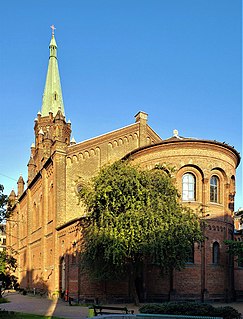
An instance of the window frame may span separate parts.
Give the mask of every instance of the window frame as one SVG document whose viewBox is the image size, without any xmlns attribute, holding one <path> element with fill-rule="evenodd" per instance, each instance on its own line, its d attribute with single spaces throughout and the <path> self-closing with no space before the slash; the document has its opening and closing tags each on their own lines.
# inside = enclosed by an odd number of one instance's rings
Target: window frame
<svg viewBox="0 0 243 319">
<path fill-rule="evenodd" d="M 210 178 L 210 186 L 209 195 L 210 203 L 219 203 L 220 195 L 220 180 L 218 176 L 216 175 L 212 175 Z M 211 182 L 214 181 L 213 180 L 217 182 L 215 183 Z"/>
<path fill-rule="evenodd" d="M 194 174 L 191 172 L 185 172 L 182 176 L 182 200 L 185 201 L 196 201 L 196 184 L 197 180 L 195 174 Z M 193 182 L 189 180 L 188 181 L 184 181 L 185 176 L 186 177 L 193 178 Z M 193 185 L 193 189 L 191 189 L 191 185 Z M 187 197 L 185 193 L 185 191 L 187 193 Z M 192 196 L 190 196 L 190 193 L 192 193 Z M 185 187 L 186 185 L 186 189 Z"/>
<path fill-rule="evenodd" d="M 215 265 L 219 265 L 220 263 L 220 245 L 218 241 L 216 241 L 213 243 L 212 250 L 212 263 Z"/>
</svg>

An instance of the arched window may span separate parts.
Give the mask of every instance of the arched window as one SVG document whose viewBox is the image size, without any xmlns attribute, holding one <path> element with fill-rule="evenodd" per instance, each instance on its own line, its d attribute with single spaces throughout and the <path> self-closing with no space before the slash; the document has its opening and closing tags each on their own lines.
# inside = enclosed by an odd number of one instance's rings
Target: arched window
<svg viewBox="0 0 243 319">
<path fill-rule="evenodd" d="M 219 202 L 219 178 L 217 176 L 213 175 L 210 180 L 210 202 L 214 202 L 217 203 Z"/>
<path fill-rule="evenodd" d="M 54 196 L 53 184 L 52 183 L 49 190 L 48 199 L 48 222 L 52 221 L 53 220 L 54 200 L 53 196 Z"/>
<path fill-rule="evenodd" d="M 20 227 L 20 231 L 21 229 L 20 233 L 22 234 L 22 237 L 25 237 L 26 233 L 26 231 L 25 231 L 27 228 L 25 223 L 24 214 L 22 214 L 21 218 Z"/>
<path fill-rule="evenodd" d="M 37 205 L 35 201 L 33 204 L 33 213 L 32 226 L 32 230 L 33 232 L 36 228 L 37 214 Z"/>
<path fill-rule="evenodd" d="M 182 200 L 188 201 L 192 200 L 193 202 L 196 198 L 196 180 L 195 176 L 191 173 L 187 173 L 183 175 L 182 180 Z"/>
<path fill-rule="evenodd" d="M 214 242 L 213 244 L 212 259 L 213 264 L 219 264 L 219 257 L 220 249 L 219 244 L 218 242 Z"/>
<path fill-rule="evenodd" d="M 37 229 L 39 226 L 39 221 L 40 207 L 38 204 L 36 207 L 36 224 L 35 225 Z"/>
<path fill-rule="evenodd" d="M 42 226 L 42 218 L 43 210 L 42 212 L 43 208 L 43 198 L 41 194 L 39 201 L 39 209 L 38 220 L 39 226 Z"/>
</svg>

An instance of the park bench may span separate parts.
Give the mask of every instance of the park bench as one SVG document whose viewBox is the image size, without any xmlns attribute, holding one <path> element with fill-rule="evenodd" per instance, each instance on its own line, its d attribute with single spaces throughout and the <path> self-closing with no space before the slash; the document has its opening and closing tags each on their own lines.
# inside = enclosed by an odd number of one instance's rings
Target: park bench
<svg viewBox="0 0 243 319">
<path fill-rule="evenodd" d="M 92 307 L 94 311 L 94 315 L 96 316 L 100 315 L 113 314 L 133 314 L 134 312 L 134 310 L 128 310 L 127 307 L 117 307 L 113 306 L 97 305 L 93 305 Z"/>
<path fill-rule="evenodd" d="M 68 302 L 71 307 L 73 304 L 78 304 L 79 303 L 79 299 L 77 298 L 76 298 L 69 296 L 68 298 Z"/>
</svg>

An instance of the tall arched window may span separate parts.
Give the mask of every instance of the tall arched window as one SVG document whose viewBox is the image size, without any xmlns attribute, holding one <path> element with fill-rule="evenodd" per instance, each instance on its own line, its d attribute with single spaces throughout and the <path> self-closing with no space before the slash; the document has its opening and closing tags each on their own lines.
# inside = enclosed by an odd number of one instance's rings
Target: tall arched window
<svg viewBox="0 0 243 319">
<path fill-rule="evenodd" d="M 39 226 L 39 221 L 40 207 L 41 206 L 37 205 L 36 210 L 36 225 L 35 225 L 37 229 Z"/>
<path fill-rule="evenodd" d="M 219 264 L 219 260 L 220 250 L 219 244 L 218 242 L 214 242 L 213 245 L 212 256 L 212 260 L 213 264 Z"/>
<path fill-rule="evenodd" d="M 21 217 L 20 228 L 21 232 L 19 233 L 21 233 L 24 238 L 26 234 L 26 231 L 25 231 L 27 227 L 26 226 L 24 215 L 23 213 Z"/>
<path fill-rule="evenodd" d="M 213 175 L 210 180 L 210 202 L 214 202 L 217 203 L 219 202 L 219 178 L 217 176 Z"/>
<path fill-rule="evenodd" d="M 196 198 L 196 180 L 195 176 L 191 173 L 187 173 L 183 175 L 182 180 L 182 200 L 188 201 L 192 200 L 193 202 Z"/>
<path fill-rule="evenodd" d="M 37 212 L 37 205 L 35 201 L 33 204 L 33 214 L 32 218 L 33 216 L 32 223 L 32 230 L 33 232 L 36 228 L 36 224 Z"/>
<path fill-rule="evenodd" d="M 53 207 L 54 202 L 53 195 L 54 197 L 53 185 L 52 183 L 49 190 L 48 199 L 48 222 L 50 222 L 53 218 L 53 211 L 54 207 Z"/>
<path fill-rule="evenodd" d="M 43 198 L 41 194 L 39 201 L 39 217 L 38 218 L 39 222 L 39 226 L 42 226 L 42 217 L 43 211 L 42 213 L 43 207 Z"/>
</svg>

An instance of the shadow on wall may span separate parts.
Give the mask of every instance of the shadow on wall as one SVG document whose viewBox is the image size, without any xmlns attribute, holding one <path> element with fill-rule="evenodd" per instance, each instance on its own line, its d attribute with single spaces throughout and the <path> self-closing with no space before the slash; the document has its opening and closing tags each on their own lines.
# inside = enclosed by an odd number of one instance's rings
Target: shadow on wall
<svg viewBox="0 0 243 319">
<path fill-rule="evenodd" d="M 20 279 L 19 284 L 19 289 L 22 294 L 31 294 L 56 299 L 60 297 L 66 301 L 68 301 L 69 294 L 72 294 L 72 297 L 76 299 L 79 295 L 80 271 L 80 242 L 75 240 L 72 243 L 69 248 L 65 248 L 59 254 L 58 261 L 54 263 L 54 258 L 49 258 L 50 256 L 45 256 L 46 265 L 43 265 L 41 260 L 36 261 L 31 269 L 29 268 L 21 270 L 19 276 Z M 25 261 L 26 255 L 24 252 L 23 257 L 23 269 L 27 263 Z M 43 251 L 41 255 L 43 258 Z"/>
<path fill-rule="evenodd" d="M 22 279 L 20 283 L 20 289 L 19 287 L 20 293 L 21 291 L 23 295 L 30 294 L 42 296 L 49 297 L 48 280 L 44 280 L 43 272 L 38 272 L 35 270 L 25 270 L 25 275 Z M 51 269 L 50 274 L 52 271 Z"/>
<path fill-rule="evenodd" d="M 233 261 L 226 252 L 226 247 L 223 240 L 233 238 L 233 223 L 232 225 L 219 218 L 211 219 L 207 218 L 204 230 L 206 238 L 205 242 L 201 245 L 195 243 L 192 248 L 192 253 L 185 268 L 181 271 L 173 271 L 171 279 L 166 276 L 162 277 L 158 269 L 153 265 L 142 265 L 135 283 L 138 296 L 141 302 L 155 302 L 169 300 L 182 300 L 186 299 L 207 301 L 208 300 L 231 300 L 234 293 Z M 20 285 L 20 289 L 25 293 L 30 293 L 55 299 L 61 297 L 68 302 L 69 298 L 79 302 L 93 303 L 99 301 L 118 303 L 131 301 L 132 296 L 131 285 L 131 279 L 129 276 L 118 282 L 113 281 L 95 281 L 91 279 L 86 270 L 82 267 L 80 254 L 83 242 L 80 238 L 80 230 L 75 228 L 76 232 L 71 232 L 71 228 L 59 237 L 58 251 L 52 254 L 53 259 L 43 256 L 41 260 L 45 260 L 45 266 L 35 263 L 33 269 L 22 270 Z M 222 284 L 215 284 L 216 280 Z"/>
</svg>

